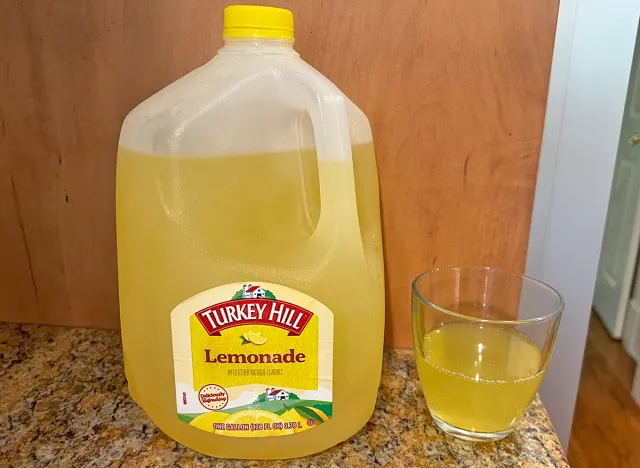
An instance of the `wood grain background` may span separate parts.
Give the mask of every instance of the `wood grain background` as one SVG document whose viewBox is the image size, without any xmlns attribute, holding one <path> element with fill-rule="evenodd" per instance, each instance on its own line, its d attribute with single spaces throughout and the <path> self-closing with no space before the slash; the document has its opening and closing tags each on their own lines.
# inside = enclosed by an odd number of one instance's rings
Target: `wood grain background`
<svg viewBox="0 0 640 468">
<path fill-rule="evenodd" d="M 558 0 L 395 0 L 340 0 L 304 2 L 291 0 L 268 2 L 291 8 L 296 16 L 297 46 L 303 57 L 332 80 L 366 112 L 372 124 L 379 168 L 383 214 L 388 302 L 387 345 L 410 346 L 410 280 L 424 269 L 453 264 L 493 265 L 522 271 L 524 265 L 555 29 Z M 98 327 L 118 327 L 114 213 L 114 182 L 116 147 L 122 119 L 131 108 L 182 75 L 210 59 L 221 45 L 222 8 L 232 2 L 203 0 L 0 0 L 0 263 L 0 320 Z"/>
</svg>

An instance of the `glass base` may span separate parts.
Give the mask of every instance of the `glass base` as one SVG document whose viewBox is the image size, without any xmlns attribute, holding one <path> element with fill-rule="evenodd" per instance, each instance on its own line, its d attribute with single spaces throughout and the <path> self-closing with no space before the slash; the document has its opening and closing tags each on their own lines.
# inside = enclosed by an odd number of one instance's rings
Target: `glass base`
<svg viewBox="0 0 640 468">
<path fill-rule="evenodd" d="M 504 431 L 491 433 L 476 432 L 470 431 L 453 426 L 443 421 L 431 412 L 430 413 L 432 418 L 436 425 L 447 434 L 464 440 L 476 442 L 491 442 L 503 439 L 504 438 L 513 432 L 513 428 Z"/>
</svg>

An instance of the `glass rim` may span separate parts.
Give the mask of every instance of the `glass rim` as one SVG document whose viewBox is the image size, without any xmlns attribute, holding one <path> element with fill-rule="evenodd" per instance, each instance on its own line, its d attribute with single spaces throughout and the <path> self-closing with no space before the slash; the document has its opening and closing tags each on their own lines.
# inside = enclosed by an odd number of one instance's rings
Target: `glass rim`
<svg viewBox="0 0 640 468">
<path fill-rule="evenodd" d="M 561 314 L 565 305 L 564 298 L 555 288 L 544 282 L 531 276 L 496 267 L 480 266 L 450 266 L 427 270 L 419 274 L 412 282 L 412 293 L 417 299 L 431 307 L 445 314 L 472 322 L 479 323 L 497 325 L 517 325 L 534 323 L 547 321 Z M 542 286 L 556 295 L 560 302 L 558 307 L 552 312 L 541 316 L 528 319 L 514 320 L 504 320 L 479 318 L 470 316 L 444 308 L 427 299 L 418 291 L 417 282 L 425 276 L 433 273 L 454 270 L 487 271 L 497 272 L 525 279 Z"/>
</svg>

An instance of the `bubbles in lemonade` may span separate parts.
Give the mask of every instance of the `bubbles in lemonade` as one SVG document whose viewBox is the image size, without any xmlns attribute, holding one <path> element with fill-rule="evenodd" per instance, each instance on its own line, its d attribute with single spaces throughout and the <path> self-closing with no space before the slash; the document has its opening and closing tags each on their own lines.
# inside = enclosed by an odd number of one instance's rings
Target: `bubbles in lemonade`
<svg viewBox="0 0 640 468">
<path fill-rule="evenodd" d="M 487 325 L 464 323 L 449 323 L 427 333 L 424 338 L 422 351 L 417 350 L 417 365 L 425 397 L 432 414 L 449 425 L 469 431 L 491 433 L 505 431 L 522 417 L 535 396 L 544 372 L 541 368 L 541 357 L 538 348 L 523 334 L 516 330 Z"/>
</svg>

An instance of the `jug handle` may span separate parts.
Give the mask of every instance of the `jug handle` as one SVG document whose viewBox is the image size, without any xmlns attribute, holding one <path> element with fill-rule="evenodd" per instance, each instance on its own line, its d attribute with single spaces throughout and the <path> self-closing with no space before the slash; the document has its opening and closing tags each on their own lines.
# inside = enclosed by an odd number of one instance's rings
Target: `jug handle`
<svg viewBox="0 0 640 468">
<path fill-rule="evenodd" d="M 313 237 L 325 237 L 330 231 L 335 236 L 346 227 L 343 223 L 337 223 L 336 220 L 354 220 L 349 224 L 357 230 L 359 238 L 359 228 L 352 151 L 352 144 L 349 129 L 346 98 L 328 79 L 309 66 L 312 71 L 304 74 L 313 78 L 301 81 L 299 73 L 284 76 L 293 80 L 288 90 L 297 103 L 304 103 L 303 110 L 309 114 L 314 134 L 317 155 L 321 203 L 321 210 L 317 228 Z M 327 162 L 335 161 L 341 170 L 330 173 Z"/>
</svg>

